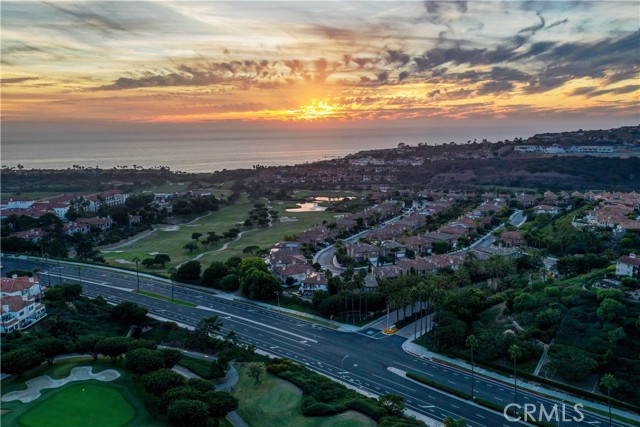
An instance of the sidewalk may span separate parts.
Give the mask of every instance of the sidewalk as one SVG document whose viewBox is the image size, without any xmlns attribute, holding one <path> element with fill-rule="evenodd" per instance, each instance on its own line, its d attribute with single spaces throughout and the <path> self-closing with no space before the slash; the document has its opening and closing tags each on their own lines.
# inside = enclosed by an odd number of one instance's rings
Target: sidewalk
<svg viewBox="0 0 640 427">
<path fill-rule="evenodd" d="M 608 406 L 603 404 L 586 400 L 582 398 L 559 391 L 535 385 L 518 378 L 517 383 L 518 387 L 522 388 L 541 395 L 573 403 L 581 403 L 587 408 L 593 408 L 601 411 L 608 412 Z M 435 360 L 440 360 L 447 363 L 468 371 L 472 369 L 471 365 L 465 361 L 432 352 L 423 347 L 412 342 L 412 339 L 409 339 L 402 344 L 402 349 L 409 354 L 419 358 Z M 487 370 L 476 365 L 474 368 L 476 375 L 495 380 L 509 385 L 513 385 L 513 378 Z M 637 419 L 638 415 L 612 407 L 611 412 L 619 416 L 631 419 Z"/>
</svg>

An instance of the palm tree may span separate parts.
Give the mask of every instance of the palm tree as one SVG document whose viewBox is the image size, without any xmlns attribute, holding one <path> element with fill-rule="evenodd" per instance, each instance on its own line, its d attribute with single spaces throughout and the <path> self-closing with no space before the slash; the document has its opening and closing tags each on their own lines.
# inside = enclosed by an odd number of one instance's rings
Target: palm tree
<svg viewBox="0 0 640 427">
<path fill-rule="evenodd" d="M 471 380 L 471 397 L 473 401 L 475 399 L 474 394 L 474 348 L 478 346 L 478 341 L 474 334 L 468 336 L 466 342 L 466 346 L 470 348 L 471 362 L 472 371 Z"/>
<path fill-rule="evenodd" d="M 522 351 L 517 344 L 513 344 L 509 347 L 508 352 L 513 361 L 514 365 L 514 408 L 517 408 L 517 375 L 516 368 L 517 358 L 522 357 Z"/>
<path fill-rule="evenodd" d="M 617 388 L 619 384 L 613 374 L 607 373 L 603 375 L 600 381 L 600 385 L 607 388 L 608 405 L 609 415 L 609 427 L 611 427 L 612 423 L 611 406 L 611 402 L 610 398 L 611 390 Z"/>
<path fill-rule="evenodd" d="M 434 316 L 436 316 L 436 327 L 439 320 L 439 313 L 441 308 L 444 303 L 447 293 L 444 289 L 435 286 L 433 291 L 432 296 L 434 307 Z M 436 339 L 435 343 L 435 348 L 438 348 L 438 344 Z M 436 337 L 434 332 L 434 341 Z"/>
</svg>

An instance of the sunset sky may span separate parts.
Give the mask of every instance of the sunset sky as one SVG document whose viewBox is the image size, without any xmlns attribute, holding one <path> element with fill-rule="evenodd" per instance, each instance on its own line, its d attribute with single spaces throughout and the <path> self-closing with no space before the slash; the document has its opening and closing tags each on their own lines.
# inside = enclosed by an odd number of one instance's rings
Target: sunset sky
<svg viewBox="0 0 640 427">
<path fill-rule="evenodd" d="M 601 1 L 559 1 L 537 2 L 495 1 L 407 2 L 370 1 L 198 2 L 175 1 L 41 2 L 2 2 L 2 122 L 12 122 L 174 122 L 251 121 L 302 125 L 313 121 L 346 122 L 429 120 L 452 125 L 464 119 L 497 124 L 514 119 L 535 123 L 579 116 L 593 122 L 618 120 L 622 124 L 638 124 L 640 100 L 640 10 L 637 0 L 623 2 Z"/>
</svg>

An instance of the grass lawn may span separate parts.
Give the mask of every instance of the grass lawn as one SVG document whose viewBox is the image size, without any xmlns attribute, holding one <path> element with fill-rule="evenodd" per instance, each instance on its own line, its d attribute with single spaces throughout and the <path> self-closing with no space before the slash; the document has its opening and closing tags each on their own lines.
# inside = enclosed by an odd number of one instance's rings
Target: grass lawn
<svg viewBox="0 0 640 427">
<path fill-rule="evenodd" d="M 366 192 L 359 191 L 337 190 L 294 190 L 293 196 L 297 198 L 320 197 L 336 198 L 353 197 L 362 197 Z"/>
<path fill-rule="evenodd" d="M 245 247 L 255 245 L 263 249 L 268 249 L 288 235 L 296 234 L 317 225 L 321 225 L 323 221 L 332 222 L 336 214 L 331 212 L 286 212 L 286 209 L 298 207 L 295 203 L 290 201 L 272 201 L 271 205 L 272 209 L 278 212 L 279 218 L 273 222 L 273 226 L 258 229 L 244 234 L 240 240 L 230 244 L 226 250 L 206 255 L 202 257 L 201 262 L 204 266 L 213 261 L 224 261 L 233 256 L 247 257 L 242 252 Z M 280 216 L 294 217 L 299 220 L 292 222 L 280 222 Z"/>
<path fill-rule="evenodd" d="M 187 356 L 183 356 L 178 362 L 179 365 L 184 367 L 205 379 L 211 379 L 210 369 L 211 369 L 212 362 Z"/>
<path fill-rule="evenodd" d="M 73 368 L 79 366 L 92 366 L 94 373 L 109 369 L 115 369 L 122 375 L 117 379 L 110 382 L 91 380 L 69 383 L 59 388 L 43 389 L 38 399 L 27 404 L 16 401 L 1 403 L 2 414 L 0 422 L 3 426 L 69 426 L 73 425 L 96 426 L 127 425 L 131 427 L 162 426 L 168 425 L 164 417 L 147 409 L 144 402 L 148 396 L 139 378 L 123 369 L 123 360 L 112 362 L 108 359 L 100 359 L 94 363 L 91 357 L 80 357 L 56 362 L 50 367 L 45 364 L 29 371 L 21 377 L 12 376 L 2 381 L 2 393 L 26 389 L 25 381 L 43 375 L 48 375 L 55 379 L 66 378 Z M 75 423 L 70 418 L 73 414 L 71 403 L 77 400 L 84 401 L 89 406 L 93 399 L 85 399 L 80 395 L 83 387 L 87 390 L 89 386 L 107 390 L 93 390 L 89 393 L 97 399 L 90 409 L 81 409 L 79 414 L 85 417 Z M 104 408 L 105 412 L 113 416 L 111 423 L 93 416 Z M 134 414 L 126 419 L 117 418 L 113 408 L 128 414 Z M 70 388 L 74 389 L 79 386 L 79 390 L 66 391 Z M 43 423 L 41 416 L 48 416 Z M 62 392 L 61 398 L 56 396 Z"/>
<path fill-rule="evenodd" d="M 265 375 L 261 383 L 255 387 L 253 379 L 246 375 L 243 369 L 239 367 L 240 379 L 233 391 L 234 396 L 240 400 L 238 412 L 252 427 L 289 426 L 304 427 L 372 427 L 376 425 L 374 420 L 364 415 L 354 411 L 347 411 L 338 415 L 326 417 L 304 417 L 300 411 L 300 404 L 302 397 L 302 393 L 295 385 L 269 374 Z"/>
<path fill-rule="evenodd" d="M 236 225 L 248 217 L 248 212 L 253 209 L 253 203 L 243 196 L 235 205 L 224 206 L 218 211 L 199 219 L 194 222 L 173 227 L 169 226 L 162 226 L 147 237 L 124 247 L 102 253 L 108 265 L 134 269 L 133 258 L 143 259 L 152 257 L 151 253 L 167 253 L 172 259 L 166 268 L 149 268 L 139 265 L 140 271 L 165 275 L 168 267 L 176 265 L 205 253 L 200 259 L 201 264 L 206 267 L 214 260 L 225 261 L 233 256 L 247 257 L 242 251 L 245 247 L 255 245 L 266 250 L 288 235 L 296 234 L 321 223 L 325 220 L 329 222 L 333 221 L 335 213 L 327 212 L 302 212 L 292 213 L 286 212 L 286 208 L 296 208 L 296 203 L 289 201 L 272 201 L 272 209 L 277 211 L 279 216 L 295 217 L 299 220 L 292 222 L 281 222 L 276 218 L 272 227 L 258 228 L 250 228 Z M 244 233 L 239 241 L 230 243 L 226 250 L 218 251 L 225 242 L 221 241 L 218 247 L 209 246 L 206 248 L 201 245 L 192 254 L 183 246 L 192 241 L 191 234 L 199 231 L 205 238 L 208 231 L 215 231 L 219 236 L 230 229 L 238 227 Z"/>
<path fill-rule="evenodd" d="M 14 192 L 7 192 L 3 191 L 1 194 L 0 199 L 4 201 L 8 201 L 9 199 L 20 200 L 34 200 L 56 196 L 60 194 L 64 193 L 64 191 L 45 191 L 21 192 L 19 195 Z M 85 191 L 79 193 L 88 194 L 93 193 Z"/>
<path fill-rule="evenodd" d="M 168 267 L 176 265 L 193 258 L 199 254 L 217 249 L 211 246 L 205 248 L 201 245 L 192 253 L 184 249 L 184 245 L 193 241 L 191 237 L 196 231 L 206 237 L 207 232 L 214 231 L 219 235 L 232 228 L 237 227 L 237 223 L 247 218 L 249 212 L 254 205 L 245 198 L 241 198 L 235 205 L 224 206 L 219 210 L 190 223 L 172 227 L 164 225 L 147 237 L 122 248 L 117 249 L 112 252 L 106 251 L 103 255 L 108 264 L 120 267 L 124 264 L 130 268 L 136 267 L 132 261 L 136 257 L 143 259 L 152 257 L 151 253 L 166 253 L 171 257 L 171 261 L 166 268 L 146 268 L 139 264 L 141 271 L 164 274 Z M 243 227 L 238 227 L 243 231 Z"/>
<path fill-rule="evenodd" d="M 191 307 L 196 307 L 197 305 L 192 303 L 179 300 L 174 298 L 173 300 L 169 297 L 161 295 L 156 294 L 151 292 L 140 290 L 142 291 L 133 291 L 136 293 L 158 299 L 166 301 L 175 303 L 176 304 Z"/>
<path fill-rule="evenodd" d="M 103 427 L 120 426 L 125 425 L 133 419 L 136 413 L 134 409 L 116 389 L 96 381 L 87 381 L 86 384 L 74 384 L 59 391 L 47 399 L 40 401 L 17 420 L 19 426 L 82 427 L 89 425 L 94 425 Z"/>
</svg>

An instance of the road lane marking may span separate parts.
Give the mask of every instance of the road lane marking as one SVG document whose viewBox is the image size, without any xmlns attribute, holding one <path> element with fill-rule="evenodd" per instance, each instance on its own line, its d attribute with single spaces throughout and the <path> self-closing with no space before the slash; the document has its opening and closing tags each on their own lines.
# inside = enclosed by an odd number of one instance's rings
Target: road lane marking
<svg viewBox="0 0 640 427">
<path fill-rule="evenodd" d="M 210 311 L 237 318 L 244 321 L 258 325 L 262 327 L 271 329 L 279 332 L 288 334 L 295 337 L 315 343 L 318 343 L 318 341 L 308 337 L 301 335 L 268 325 L 240 316 L 228 313 L 208 307 L 204 306 L 198 306 L 195 308 Z"/>
<path fill-rule="evenodd" d="M 382 377 L 376 374 L 372 374 L 372 376 L 379 378 L 385 381 L 410 390 L 414 392 L 416 391 L 416 390 L 399 383 L 390 380 L 384 377 Z"/>
</svg>

